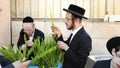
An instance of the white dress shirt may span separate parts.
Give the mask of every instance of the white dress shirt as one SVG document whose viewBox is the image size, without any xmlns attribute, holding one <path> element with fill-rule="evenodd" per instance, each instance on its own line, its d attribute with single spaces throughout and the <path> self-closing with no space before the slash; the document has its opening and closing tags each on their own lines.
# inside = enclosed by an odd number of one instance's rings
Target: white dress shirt
<svg viewBox="0 0 120 68">
<path fill-rule="evenodd" d="M 72 36 L 70 40 L 70 42 L 71 42 L 76 33 L 83 27 L 81 25 L 80 27 L 76 29 L 72 32 Z"/>
<path fill-rule="evenodd" d="M 28 39 L 32 41 L 34 36 L 35 30 L 34 28 L 34 33 L 33 31 L 32 36 L 28 37 L 30 38 Z"/>
</svg>

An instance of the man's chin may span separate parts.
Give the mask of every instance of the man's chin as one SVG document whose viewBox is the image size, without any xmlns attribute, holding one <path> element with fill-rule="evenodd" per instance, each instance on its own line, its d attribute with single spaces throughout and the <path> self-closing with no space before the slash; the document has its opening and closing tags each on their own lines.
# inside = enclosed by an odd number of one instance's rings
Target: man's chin
<svg viewBox="0 0 120 68">
<path fill-rule="evenodd" d="M 67 27 L 68 31 L 69 30 L 75 29 L 74 28 L 72 25 L 71 27 Z"/>
<path fill-rule="evenodd" d="M 68 28 L 66 29 L 70 30 L 72 29 Z"/>
<path fill-rule="evenodd" d="M 28 35 L 29 37 L 33 35 Z"/>
</svg>

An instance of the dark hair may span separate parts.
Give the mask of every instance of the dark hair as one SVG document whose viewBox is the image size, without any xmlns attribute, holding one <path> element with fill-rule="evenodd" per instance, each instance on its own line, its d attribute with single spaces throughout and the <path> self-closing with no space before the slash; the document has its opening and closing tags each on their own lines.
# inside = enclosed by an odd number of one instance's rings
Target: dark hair
<svg viewBox="0 0 120 68">
<path fill-rule="evenodd" d="M 82 17 L 80 17 L 74 14 L 72 14 L 72 21 L 74 25 L 74 21 L 77 17 L 78 18 L 82 20 Z"/>
<path fill-rule="evenodd" d="M 72 14 L 72 18 L 75 19 L 77 18 L 82 19 L 82 17 L 80 17 L 74 14 Z"/>
<path fill-rule="evenodd" d="M 118 47 L 115 47 L 115 52 L 116 52 L 120 51 L 120 46 L 116 46 Z"/>
</svg>

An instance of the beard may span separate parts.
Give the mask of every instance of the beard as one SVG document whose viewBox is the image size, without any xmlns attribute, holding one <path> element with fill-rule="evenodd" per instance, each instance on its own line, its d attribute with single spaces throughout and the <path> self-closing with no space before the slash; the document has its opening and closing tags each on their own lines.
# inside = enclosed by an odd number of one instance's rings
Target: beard
<svg viewBox="0 0 120 68">
<path fill-rule="evenodd" d="M 73 23 L 69 26 L 71 27 L 67 27 L 68 25 L 66 23 L 66 26 L 68 30 L 73 30 L 74 28 L 74 23 Z"/>
</svg>

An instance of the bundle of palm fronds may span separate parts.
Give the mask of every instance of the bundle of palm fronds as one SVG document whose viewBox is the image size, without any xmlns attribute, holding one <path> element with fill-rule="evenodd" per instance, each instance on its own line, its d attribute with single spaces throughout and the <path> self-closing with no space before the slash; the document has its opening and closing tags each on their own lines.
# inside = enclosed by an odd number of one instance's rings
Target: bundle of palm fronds
<svg viewBox="0 0 120 68">
<path fill-rule="evenodd" d="M 27 46 L 25 47 L 23 53 L 22 50 L 20 48 L 19 49 L 17 45 L 16 48 L 12 47 L 12 45 L 7 45 L 6 48 L 2 47 L 0 49 L 0 53 L 6 58 L 14 62 L 14 61 L 18 61 L 19 60 L 21 62 L 26 61 L 24 60 L 28 57 L 26 57 Z M 26 42 L 26 35 L 24 35 L 24 39 Z"/>
<path fill-rule="evenodd" d="M 14 61 L 21 60 L 22 62 L 23 58 L 23 54 L 19 48 L 17 47 L 16 46 L 16 51 L 11 45 L 7 45 L 6 48 L 2 47 L 0 49 L 0 53 L 6 58 L 14 62 Z"/>
<path fill-rule="evenodd" d="M 34 42 L 33 46 L 30 48 L 30 51 L 29 49 L 27 54 L 26 51 L 26 47 L 23 52 L 20 51 L 22 50 L 17 47 L 15 52 L 14 49 L 11 45 L 8 45 L 7 49 L 1 48 L 0 49 L 0 53 L 5 57 L 10 60 L 14 62 L 15 61 L 20 60 L 21 62 L 25 60 L 22 59 L 27 58 L 28 58 L 31 53 L 35 54 L 34 55 L 34 58 L 33 56 L 31 61 L 33 62 L 31 64 L 37 65 L 37 66 L 46 68 L 51 67 L 58 67 L 56 66 L 60 63 L 58 62 L 61 62 L 63 56 L 63 52 L 59 49 L 57 47 L 56 41 L 51 37 L 47 37 L 40 43 L 39 37 L 35 39 Z"/>
<path fill-rule="evenodd" d="M 40 67 L 44 66 L 42 67 L 56 67 L 57 66 L 59 62 L 61 62 L 63 56 L 63 52 L 61 51 L 59 51 L 61 50 L 57 48 L 57 46 L 56 41 L 51 37 L 47 37 L 49 38 L 45 38 L 40 44 L 39 39 L 39 38 L 36 39 L 34 45 L 33 46 L 28 52 L 27 56 L 31 55 L 29 54 L 33 52 L 35 56 L 35 57 L 32 58 L 32 62 L 36 65 L 40 66 Z"/>
</svg>

